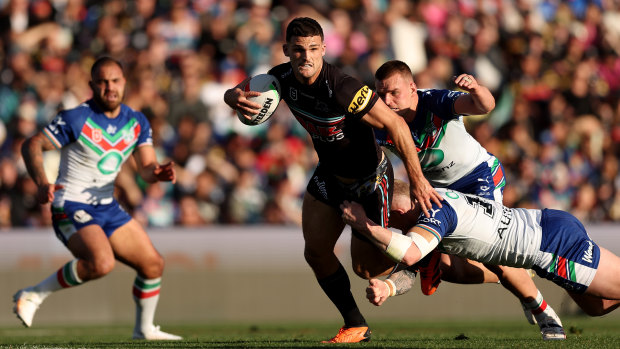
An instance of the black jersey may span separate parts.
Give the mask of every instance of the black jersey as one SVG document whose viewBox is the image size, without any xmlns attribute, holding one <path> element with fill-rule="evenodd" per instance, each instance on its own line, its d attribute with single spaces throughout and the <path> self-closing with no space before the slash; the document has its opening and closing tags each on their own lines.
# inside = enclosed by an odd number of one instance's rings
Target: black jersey
<svg viewBox="0 0 620 349">
<path fill-rule="evenodd" d="M 282 99 L 284 99 L 294 116 L 310 134 L 321 165 L 335 175 L 350 178 L 361 178 L 375 171 L 381 159 L 381 150 L 375 140 L 373 128 L 361 121 L 362 116 L 366 114 L 378 100 L 376 93 L 356 79 L 343 73 L 340 69 L 324 61 L 322 69 L 318 78 L 312 85 L 305 85 L 299 82 L 295 77 L 290 63 L 285 63 L 272 68 L 268 73 L 276 77 L 280 81 Z"/>
</svg>

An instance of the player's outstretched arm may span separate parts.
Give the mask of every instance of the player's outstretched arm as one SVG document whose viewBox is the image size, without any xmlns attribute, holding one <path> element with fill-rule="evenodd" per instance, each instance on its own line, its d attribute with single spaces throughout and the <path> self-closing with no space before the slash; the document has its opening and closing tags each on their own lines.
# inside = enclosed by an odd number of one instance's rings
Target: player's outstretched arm
<svg viewBox="0 0 620 349">
<path fill-rule="evenodd" d="M 138 169 L 138 172 L 145 181 L 149 183 L 154 183 L 158 181 L 168 181 L 176 184 L 176 171 L 174 166 L 174 162 L 169 162 L 165 164 L 158 164 L 155 152 L 152 146 L 148 145 L 145 145 L 138 148 L 134 155 Z"/>
<path fill-rule="evenodd" d="M 411 196 L 419 203 L 422 210 L 427 217 L 430 217 L 429 212 L 434 201 L 440 208 L 442 199 L 441 197 L 430 184 L 424 176 L 417 156 L 417 152 L 409 128 L 404 119 L 391 110 L 383 101 L 378 100 L 371 110 L 361 119 L 376 129 L 386 129 L 392 140 L 404 164 L 409 177 Z"/>
<path fill-rule="evenodd" d="M 53 143 L 41 132 L 38 133 L 24 142 L 21 149 L 22 156 L 28 172 L 31 177 L 37 185 L 38 188 L 37 197 L 39 203 L 44 204 L 53 201 L 55 191 L 63 188 L 63 185 L 58 185 L 50 184 L 46 175 L 43 163 L 43 151 L 56 149 Z"/>
<path fill-rule="evenodd" d="M 409 266 L 413 265 L 429 253 L 438 245 L 438 241 L 433 234 L 422 228 L 415 226 L 405 235 L 394 232 L 377 224 L 367 217 L 365 212 L 362 206 L 355 202 L 350 202 L 345 200 L 340 206 L 342 212 L 342 218 L 344 222 L 365 236 L 376 246 L 394 261 Z"/>
<path fill-rule="evenodd" d="M 460 88 L 468 92 L 468 94 L 460 96 L 454 103 L 454 110 L 456 114 L 465 115 L 477 115 L 486 114 L 492 111 L 495 107 L 495 100 L 489 89 L 479 84 L 473 76 L 466 74 L 462 74 L 454 78 L 455 85 Z"/>
<path fill-rule="evenodd" d="M 241 87 L 248 83 L 251 78 L 248 77 L 236 86 L 232 88 L 227 90 L 224 95 L 224 102 L 231 108 L 238 111 L 249 119 L 251 115 L 254 115 L 260 111 L 261 105 L 257 103 L 253 102 L 247 98 L 252 97 L 260 96 L 260 92 L 254 91 L 244 91 Z"/>
</svg>

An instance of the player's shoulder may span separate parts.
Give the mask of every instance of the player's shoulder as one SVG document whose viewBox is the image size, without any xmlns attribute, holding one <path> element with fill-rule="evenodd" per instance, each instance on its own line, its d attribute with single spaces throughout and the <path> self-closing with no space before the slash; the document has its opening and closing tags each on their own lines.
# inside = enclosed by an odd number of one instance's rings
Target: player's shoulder
<svg viewBox="0 0 620 349">
<path fill-rule="evenodd" d="M 288 62 L 284 63 L 274 66 L 266 73 L 274 76 L 279 80 L 282 82 L 282 81 L 287 79 L 289 78 L 293 78 L 293 72 L 291 64 Z"/>
<path fill-rule="evenodd" d="M 64 109 L 58 112 L 54 122 L 57 126 L 60 125 L 71 125 L 76 127 L 80 127 L 91 115 L 96 114 L 91 104 L 91 100 L 88 100 L 72 108 Z"/>
<path fill-rule="evenodd" d="M 91 105 L 89 99 L 89 101 L 85 101 L 78 105 L 72 108 L 64 109 L 59 112 L 59 114 L 68 115 L 83 115 L 83 114 L 92 112 L 93 109 Z"/>
<path fill-rule="evenodd" d="M 121 104 L 121 113 L 123 113 L 129 117 L 130 118 L 134 118 L 138 120 L 140 122 L 148 122 L 148 121 L 145 115 L 140 111 L 136 110 L 125 104 Z"/>
</svg>

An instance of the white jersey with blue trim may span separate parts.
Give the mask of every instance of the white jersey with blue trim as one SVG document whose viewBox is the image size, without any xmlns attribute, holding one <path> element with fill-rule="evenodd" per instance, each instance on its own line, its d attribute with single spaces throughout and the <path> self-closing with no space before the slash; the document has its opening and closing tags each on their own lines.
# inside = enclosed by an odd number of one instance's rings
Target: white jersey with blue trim
<svg viewBox="0 0 620 349">
<path fill-rule="evenodd" d="M 152 132 L 149 122 L 143 114 L 121 103 L 121 110 L 118 116 L 114 118 L 109 118 L 101 112 L 93 101 L 90 100 L 73 109 L 62 111 L 43 129 L 43 133 L 49 138 L 56 148 L 61 149 L 60 166 L 56 183 L 65 186 L 60 190 L 55 192 L 54 206 L 61 206 L 65 200 L 91 204 L 105 204 L 113 201 L 114 181 L 123 164 L 138 146 L 152 145 Z"/>
<path fill-rule="evenodd" d="M 442 238 L 439 247 L 444 252 L 486 263 L 525 268 L 531 268 L 541 256 L 540 248 L 542 236 L 542 231 L 540 223 L 542 211 L 538 210 L 518 208 L 507 208 L 500 203 L 473 195 L 465 194 L 452 190 L 437 188 L 437 192 L 445 199 L 442 203 L 443 208 L 438 208 L 434 203 L 430 218 L 426 218 L 422 213 L 418 219 L 416 225 Z"/>
<path fill-rule="evenodd" d="M 414 121 L 407 122 L 413 138 L 424 175 L 433 187 L 447 187 L 471 172 L 480 164 L 487 161 L 491 158 L 486 149 L 472 136 L 468 133 L 463 121 L 463 116 L 455 113 L 454 106 L 456 99 L 466 93 L 449 90 L 429 89 L 417 89 L 418 104 Z M 378 144 L 396 152 L 393 142 L 385 130 L 376 130 L 375 133 Z"/>
</svg>

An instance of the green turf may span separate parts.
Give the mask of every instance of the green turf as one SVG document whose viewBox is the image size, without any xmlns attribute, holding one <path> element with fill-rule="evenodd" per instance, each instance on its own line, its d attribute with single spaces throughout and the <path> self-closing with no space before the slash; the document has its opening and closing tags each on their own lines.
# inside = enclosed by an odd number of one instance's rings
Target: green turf
<svg viewBox="0 0 620 349">
<path fill-rule="evenodd" d="M 51 326 L 30 328 L 12 327 L 0 328 L 0 348 L 228 348 L 232 347 L 247 348 L 290 348 L 333 347 L 333 345 L 319 343 L 337 333 L 338 324 L 312 323 L 273 324 L 167 325 L 161 329 L 186 337 L 182 342 L 152 342 L 130 340 L 131 326 L 89 326 L 69 327 Z M 620 348 L 620 320 L 612 319 L 598 319 L 576 317 L 563 319 L 565 327 L 569 331 L 567 340 L 554 342 L 542 342 L 536 326 L 529 325 L 523 321 L 453 321 L 373 323 L 373 334 L 372 341 L 367 343 L 335 345 L 339 348 L 597 348 Z"/>
</svg>

